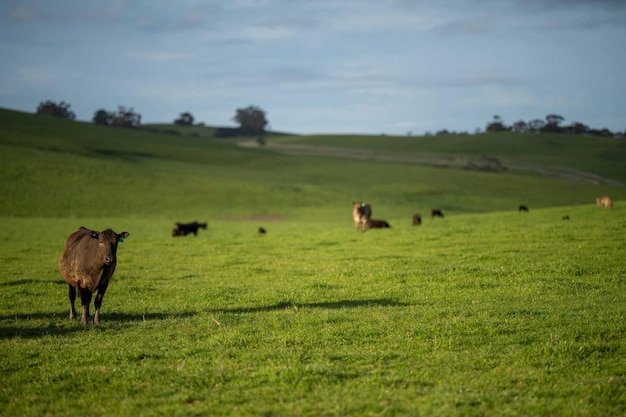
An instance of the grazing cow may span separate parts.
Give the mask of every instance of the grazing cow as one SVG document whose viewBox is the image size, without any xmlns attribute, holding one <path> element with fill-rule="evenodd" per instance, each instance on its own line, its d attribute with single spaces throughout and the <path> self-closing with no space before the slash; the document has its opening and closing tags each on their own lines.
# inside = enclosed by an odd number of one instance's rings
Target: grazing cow
<svg viewBox="0 0 626 417">
<path fill-rule="evenodd" d="M 610 197 L 606 196 L 601 196 L 596 199 L 596 205 L 600 207 L 613 208 L 613 203 Z"/>
<path fill-rule="evenodd" d="M 368 223 L 368 228 L 389 228 L 391 227 L 387 221 L 383 220 L 379 220 L 371 219 Z"/>
<path fill-rule="evenodd" d="M 192 233 L 196 236 L 199 228 L 206 229 L 207 227 L 207 223 L 199 223 L 195 221 L 191 223 L 176 223 L 177 227 L 176 229 L 173 229 L 172 236 L 176 237 L 177 236 L 185 236 Z"/>
<path fill-rule="evenodd" d="M 414 226 L 418 226 L 421 225 L 421 217 L 420 215 L 416 213 L 412 218 L 412 223 Z"/>
<path fill-rule="evenodd" d="M 570 220 L 570 216 L 567 214 L 563 216 L 562 219 L 563 220 Z"/>
<path fill-rule="evenodd" d="M 521 212 L 528 212 L 529 210 L 527 206 L 525 205 L 519 205 L 518 211 Z"/>
<path fill-rule="evenodd" d="M 266 230 L 262 227 L 259 227 L 258 229 L 258 233 L 259 235 L 263 235 L 266 234 Z"/>
<path fill-rule="evenodd" d="M 444 215 L 440 209 L 432 209 L 431 212 L 431 217 L 439 217 L 444 218 Z"/>
<path fill-rule="evenodd" d="M 76 318 L 76 312 L 74 306 L 77 289 L 80 295 L 82 307 L 81 325 L 86 325 L 89 318 L 89 307 L 94 291 L 98 292 L 94 301 L 95 313 L 93 320 L 94 325 L 100 324 L 100 309 L 105 292 L 116 267 L 116 255 L 118 243 L 123 241 L 129 236 L 129 232 L 116 233 L 110 229 L 99 232 L 80 227 L 77 231 L 71 234 L 68 238 L 59 260 L 59 270 L 69 287 L 70 319 Z"/>
<path fill-rule="evenodd" d="M 357 228 L 357 231 L 361 231 L 363 232 L 367 230 L 368 224 L 371 217 L 372 211 L 371 205 L 365 203 L 361 201 L 354 201 L 353 204 L 353 218 Z"/>
</svg>

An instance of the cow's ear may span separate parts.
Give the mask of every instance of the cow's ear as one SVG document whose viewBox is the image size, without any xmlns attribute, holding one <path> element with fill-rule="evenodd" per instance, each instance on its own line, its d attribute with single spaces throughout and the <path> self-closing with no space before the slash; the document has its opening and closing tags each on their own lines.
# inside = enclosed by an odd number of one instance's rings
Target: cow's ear
<svg viewBox="0 0 626 417">
<path fill-rule="evenodd" d="M 99 237 L 99 233 L 94 231 L 90 231 L 90 237 L 96 239 L 100 238 Z"/>
<path fill-rule="evenodd" d="M 129 235 L 129 233 L 125 231 L 117 235 L 117 238 L 118 242 L 124 242 L 125 238 L 127 238 Z"/>
</svg>

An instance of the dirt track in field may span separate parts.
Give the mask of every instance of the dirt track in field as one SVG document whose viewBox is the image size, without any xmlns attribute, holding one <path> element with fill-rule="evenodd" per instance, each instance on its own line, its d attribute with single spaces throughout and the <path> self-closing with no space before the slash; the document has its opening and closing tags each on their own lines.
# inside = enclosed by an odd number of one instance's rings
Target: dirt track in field
<svg viewBox="0 0 626 417">
<path fill-rule="evenodd" d="M 530 165 L 504 161 L 499 161 L 500 165 L 492 163 L 484 158 L 471 159 L 463 156 L 457 156 L 446 154 L 422 153 L 405 153 L 336 147 L 299 144 L 267 143 L 264 147 L 285 155 L 304 156 L 319 156 L 343 158 L 359 160 L 366 160 L 412 164 L 443 168 L 453 168 L 489 171 L 493 172 L 504 170 L 533 173 L 545 177 L 584 183 L 599 184 L 621 187 L 626 187 L 624 183 L 606 178 L 593 173 L 566 167 Z M 241 147 L 257 147 L 262 146 L 253 141 L 238 142 Z"/>
</svg>

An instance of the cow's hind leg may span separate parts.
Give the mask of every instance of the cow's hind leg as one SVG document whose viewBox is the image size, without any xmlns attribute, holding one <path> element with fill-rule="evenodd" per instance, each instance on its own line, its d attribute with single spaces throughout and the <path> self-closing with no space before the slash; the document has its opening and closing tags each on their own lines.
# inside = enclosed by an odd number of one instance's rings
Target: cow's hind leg
<svg viewBox="0 0 626 417">
<path fill-rule="evenodd" d="M 89 318 L 89 308 L 92 297 L 92 293 L 89 289 L 85 288 L 78 288 L 81 298 L 82 310 L 81 324 L 86 325 Z"/>
<path fill-rule="evenodd" d="M 75 305 L 76 293 L 76 288 L 70 284 L 68 284 L 69 288 L 69 293 L 70 309 L 69 318 L 71 319 L 75 319 L 76 317 L 76 313 L 74 303 Z"/>
</svg>

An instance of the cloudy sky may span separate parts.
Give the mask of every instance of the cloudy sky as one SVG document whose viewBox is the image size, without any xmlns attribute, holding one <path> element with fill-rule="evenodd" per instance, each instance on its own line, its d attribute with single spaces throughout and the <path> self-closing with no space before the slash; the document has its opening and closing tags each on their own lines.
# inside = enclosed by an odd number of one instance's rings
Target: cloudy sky
<svg viewBox="0 0 626 417">
<path fill-rule="evenodd" d="M 592 127 L 626 131 L 626 0 L 184 0 L 172 1 L 132 0 L 1 0 L 0 9 L 0 107 L 33 112 L 41 100 L 67 101 L 79 120 L 90 121 L 97 109 L 116 110 L 119 105 L 131 107 L 142 116 L 142 123 L 171 122 L 183 112 L 190 111 L 198 122 L 229 127 L 236 109 L 256 104 L 266 111 L 271 129 L 299 133 L 421 134 L 442 129 L 475 132 L 499 114 L 506 124 L 558 114 L 564 117 L 566 125 L 577 120 Z"/>
</svg>

